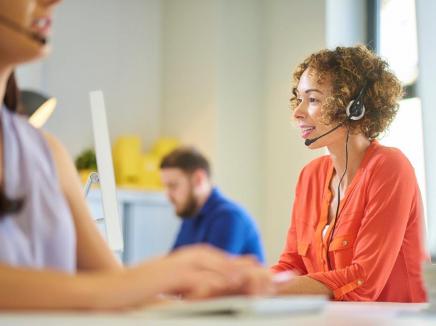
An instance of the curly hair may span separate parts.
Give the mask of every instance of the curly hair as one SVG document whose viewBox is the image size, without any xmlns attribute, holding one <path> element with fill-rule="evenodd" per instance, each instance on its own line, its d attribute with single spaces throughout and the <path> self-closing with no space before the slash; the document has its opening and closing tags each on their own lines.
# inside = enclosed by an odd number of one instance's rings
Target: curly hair
<svg viewBox="0 0 436 326">
<path fill-rule="evenodd" d="M 292 91 L 291 108 L 295 109 L 297 105 L 297 86 L 303 72 L 307 69 L 311 69 L 318 83 L 322 84 L 327 79 L 332 85 L 332 93 L 325 100 L 321 109 L 322 122 L 326 124 L 336 124 L 347 121 L 345 109 L 349 102 L 355 98 L 366 84 L 366 90 L 363 96 L 363 101 L 366 110 L 363 119 L 356 121 L 348 121 L 350 132 L 355 133 L 361 132 L 370 139 L 374 139 L 387 129 L 398 111 L 398 103 L 403 95 L 403 88 L 397 77 L 391 72 L 387 63 L 362 45 L 353 47 L 337 47 L 333 50 L 322 50 L 309 56 L 297 67 L 293 75 L 294 83 Z"/>
</svg>

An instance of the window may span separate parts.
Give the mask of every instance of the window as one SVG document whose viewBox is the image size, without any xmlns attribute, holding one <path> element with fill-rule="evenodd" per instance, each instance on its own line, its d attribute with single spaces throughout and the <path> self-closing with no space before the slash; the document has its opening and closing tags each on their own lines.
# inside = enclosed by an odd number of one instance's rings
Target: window
<svg viewBox="0 0 436 326">
<path fill-rule="evenodd" d="M 406 85 L 410 85 L 416 83 L 418 72 L 418 59 L 417 36 L 415 4 L 415 0 L 381 0 L 380 14 L 379 43 L 378 53 L 389 62 L 390 66 L 401 81 Z"/>
<path fill-rule="evenodd" d="M 423 135 L 421 105 L 420 101 L 415 92 L 418 73 L 418 59 L 417 30 L 415 4 L 415 0 L 368 0 L 368 42 L 378 54 L 388 62 L 391 68 L 403 84 L 406 93 L 405 99 L 401 101 L 398 114 L 390 128 L 381 140 L 382 144 L 399 148 L 408 158 L 414 167 L 420 188 L 424 204 L 426 210 L 426 189 L 425 180 Z"/>
</svg>

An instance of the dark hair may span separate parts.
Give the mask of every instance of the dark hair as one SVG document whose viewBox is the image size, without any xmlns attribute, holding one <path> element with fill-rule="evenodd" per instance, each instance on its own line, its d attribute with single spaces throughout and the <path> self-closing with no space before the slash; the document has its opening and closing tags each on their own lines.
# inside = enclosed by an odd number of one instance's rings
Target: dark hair
<svg viewBox="0 0 436 326">
<path fill-rule="evenodd" d="M 208 160 L 199 152 L 195 148 L 191 147 L 180 147 L 167 154 L 163 159 L 160 165 L 160 169 L 169 168 L 178 168 L 186 173 L 190 174 L 199 169 L 204 170 L 209 177 L 211 175 L 210 166 Z"/>
<path fill-rule="evenodd" d="M 293 109 L 297 106 L 296 88 L 304 70 L 310 69 L 320 84 L 326 81 L 330 81 L 332 85 L 332 95 L 327 97 L 321 111 L 322 119 L 326 124 L 336 124 L 346 120 L 345 108 L 351 100 L 355 98 L 364 85 L 368 85 L 362 99 L 366 110 L 364 117 L 360 120 L 350 122 L 350 131 L 355 132 L 361 132 L 370 139 L 376 138 L 385 131 L 393 120 L 398 110 L 398 103 L 404 93 L 400 82 L 396 76 L 391 72 L 387 63 L 362 45 L 352 47 L 338 47 L 333 50 L 322 50 L 311 55 L 298 66 L 294 73 L 293 97 L 291 99 L 291 105 Z"/>
<path fill-rule="evenodd" d="M 9 111 L 16 112 L 18 111 L 20 100 L 20 92 L 16 81 L 14 72 L 12 72 L 9 77 L 7 83 L 4 97 L 3 102 L 6 107 Z"/>
<path fill-rule="evenodd" d="M 15 78 L 13 71 L 8 79 L 4 97 L 3 102 L 7 109 L 12 112 L 16 112 L 18 110 L 20 99 L 20 94 Z M 6 214 L 10 214 L 19 212 L 23 205 L 24 201 L 23 199 L 11 199 L 7 197 L 2 186 L 0 189 L 0 221 Z M 5 177 L 3 173 L 3 178 Z"/>
</svg>

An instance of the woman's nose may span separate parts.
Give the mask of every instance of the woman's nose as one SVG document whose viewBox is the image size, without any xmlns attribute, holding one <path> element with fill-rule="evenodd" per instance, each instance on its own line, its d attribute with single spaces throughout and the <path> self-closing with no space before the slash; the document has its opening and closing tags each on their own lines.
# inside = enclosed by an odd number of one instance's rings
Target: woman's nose
<svg viewBox="0 0 436 326">
<path fill-rule="evenodd" d="M 307 112 L 306 107 L 306 106 L 303 101 L 297 105 L 293 111 L 293 118 L 296 119 L 301 119 L 305 118 Z"/>
<path fill-rule="evenodd" d="M 40 3 L 48 7 L 51 6 L 53 6 L 58 4 L 63 0 L 40 0 Z"/>
</svg>

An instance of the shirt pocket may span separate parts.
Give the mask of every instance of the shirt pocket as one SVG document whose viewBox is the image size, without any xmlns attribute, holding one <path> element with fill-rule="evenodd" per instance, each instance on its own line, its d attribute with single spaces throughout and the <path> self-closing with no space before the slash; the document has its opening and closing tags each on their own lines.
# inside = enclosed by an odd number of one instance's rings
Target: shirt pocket
<svg viewBox="0 0 436 326">
<path fill-rule="evenodd" d="M 346 234 L 348 235 L 343 235 L 335 237 L 331 242 L 329 246 L 329 257 L 334 259 L 334 269 L 340 269 L 345 267 L 350 266 L 353 258 L 355 235 L 351 234 Z"/>
<path fill-rule="evenodd" d="M 315 272 L 312 260 L 313 256 L 312 252 L 314 248 L 312 245 L 314 233 L 315 231 L 313 225 L 306 224 L 300 229 L 301 233 L 298 236 L 297 246 L 297 250 L 298 254 L 301 258 L 305 266 L 308 273 Z"/>
</svg>

